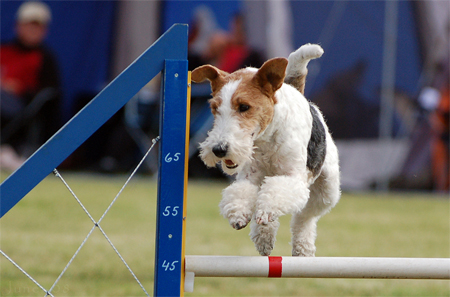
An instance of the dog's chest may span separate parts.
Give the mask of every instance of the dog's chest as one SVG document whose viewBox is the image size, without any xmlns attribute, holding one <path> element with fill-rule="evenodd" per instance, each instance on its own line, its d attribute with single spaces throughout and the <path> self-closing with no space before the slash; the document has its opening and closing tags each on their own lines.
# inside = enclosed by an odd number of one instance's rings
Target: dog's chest
<svg viewBox="0 0 450 297">
<path fill-rule="evenodd" d="M 252 164 L 258 171 L 263 172 L 267 176 L 281 175 L 286 174 L 290 169 L 288 157 L 282 154 L 282 144 L 277 142 L 274 138 L 272 141 L 263 141 L 255 142 L 254 158 Z"/>
<path fill-rule="evenodd" d="M 311 133 L 311 125 L 309 116 L 304 116 L 303 110 L 296 101 L 295 104 L 288 106 L 284 103 L 277 106 L 273 122 L 268 127 L 264 133 L 254 143 L 253 166 L 257 167 L 257 170 L 263 171 L 267 175 L 283 175 L 297 173 L 304 170 L 306 164 L 307 146 Z"/>
</svg>

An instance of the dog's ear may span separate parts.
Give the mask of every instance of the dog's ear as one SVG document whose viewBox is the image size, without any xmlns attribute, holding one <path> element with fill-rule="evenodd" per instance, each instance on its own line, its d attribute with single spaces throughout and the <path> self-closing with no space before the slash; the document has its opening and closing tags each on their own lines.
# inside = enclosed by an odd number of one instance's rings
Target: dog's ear
<svg viewBox="0 0 450 297">
<path fill-rule="evenodd" d="M 228 73 L 217 68 L 211 65 L 206 65 L 198 67 L 192 71 L 191 76 L 192 81 L 199 83 L 205 81 L 206 79 L 210 81 L 211 85 L 212 92 L 214 93 L 223 86 L 225 82 L 224 77 L 228 75 Z"/>
<path fill-rule="evenodd" d="M 256 74 L 253 79 L 255 82 L 267 96 L 271 98 L 274 94 L 282 85 L 284 81 L 286 69 L 288 62 L 288 60 L 284 58 L 276 58 L 266 61 L 261 67 Z"/>
</svg>

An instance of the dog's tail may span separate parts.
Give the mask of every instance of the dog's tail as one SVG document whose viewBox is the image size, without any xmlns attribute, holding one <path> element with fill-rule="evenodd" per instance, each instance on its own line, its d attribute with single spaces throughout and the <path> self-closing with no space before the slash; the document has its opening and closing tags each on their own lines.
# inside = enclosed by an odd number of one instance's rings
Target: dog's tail
<svg viewBox="0 0 450 297">
<path fill-rule="evenodd" d="M 293 86 L 303 94 L 304 94 L 304 91 L 307 73 L 308 73 L 307 66 L 311 59 L 315 59 L 321 57 L 324 52 L 320 46 L 316 44 L 305 44 L 295 51 L 290 54 L 288 58 L 288 63 L 286 71 L 286 76 L 284 82 Z"/>
</svg>

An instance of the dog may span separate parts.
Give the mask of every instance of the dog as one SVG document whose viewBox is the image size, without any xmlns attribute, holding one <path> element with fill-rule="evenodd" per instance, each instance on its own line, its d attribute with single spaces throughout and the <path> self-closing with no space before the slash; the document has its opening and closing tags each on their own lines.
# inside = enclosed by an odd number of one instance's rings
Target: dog
<svg viewBox="0 0 450 297">
<path fill-rule="evenodd" d="M 316 225 L 319 218 L 331 210 L 340 198 L 340 177 L 338 151 L 319 109 L 304 97 L 308 61 L 322 56 L 324 50 L 317 44 L 306 44 L 290 54 L 288 58 L 274 58 L 267 61 L 258 69 L 250 67 L 238 70 L 230 74 L 210 65 L 199 66 L 191 73 L 192 81 L 199 83 L 209 79 L 212 91 L 212 97 L 209 101 L 214 120 L 214 124 L 205 141 L 200 144 L 200 158 L 209 167 L 215 167 L 219 162 L 224 172 L 229 175 L 236 175 L 235 181 L 222 191 L 222 199 L 219 205 L 221 213 L 235 230 L 239 230 L 250 224 L 250 236 L 259 254 L 265 256 L 270 255 L 273 249 L 279 224 L 278 217 L 291 213 L 292 256 L 315 256 Z"/>
</svg>

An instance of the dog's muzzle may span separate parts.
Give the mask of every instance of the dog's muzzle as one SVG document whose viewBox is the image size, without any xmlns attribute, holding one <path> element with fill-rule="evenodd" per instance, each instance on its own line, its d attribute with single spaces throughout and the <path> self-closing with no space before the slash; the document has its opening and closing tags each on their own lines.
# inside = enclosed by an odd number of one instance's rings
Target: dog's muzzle
<svg viewBox="0 0 450 297">
<path fill-rule="evenodd" d="M 212 148 L 212 151 L 216 157 L 220 158 L 224 158 L 227 155 L 228 151 L 228 145 L 224 143 L 220 143 Z M 226 167 L 229 169 L 234 169 L 238 167 L 238 164 L 236 164 L 230 159 L 225 159 L 221 161 L 224 162 Z"/>
</svg>

